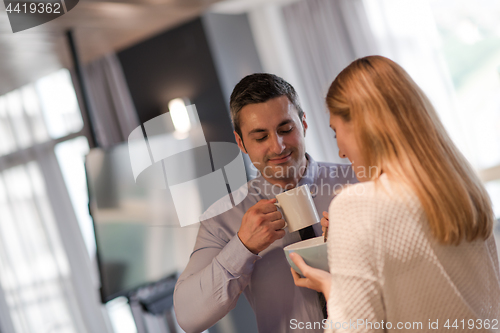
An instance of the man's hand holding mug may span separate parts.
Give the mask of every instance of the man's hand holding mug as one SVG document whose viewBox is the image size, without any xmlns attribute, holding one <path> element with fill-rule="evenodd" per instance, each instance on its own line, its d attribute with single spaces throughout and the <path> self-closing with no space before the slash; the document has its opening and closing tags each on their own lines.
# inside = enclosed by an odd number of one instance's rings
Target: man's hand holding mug
<svg viewBox="0 0 500 333">
<path fill-rule="evenodd" d="M 241 241 L 252 253 L 257 254 L 264 250 L 275 241 L 284 237 L 285 233 L 283 229 L 286 225 L 281 213 L 277 209 L 275 205 L 276 199 L 267 200 L 263 199 L 253 206 L 244 214 L 238 234 Z"/>
</svg>

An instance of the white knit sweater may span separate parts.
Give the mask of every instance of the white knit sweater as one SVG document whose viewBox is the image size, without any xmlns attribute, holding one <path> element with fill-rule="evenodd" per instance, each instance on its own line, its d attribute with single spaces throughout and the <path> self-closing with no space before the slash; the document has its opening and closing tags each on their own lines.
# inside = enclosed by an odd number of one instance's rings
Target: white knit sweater
<svg viewBox="0 0 500 333">
<path fill-rule="evenodd" d="M 354 185 L 346 189 L 333 200 L 329 208 L 330 223 L 328 239 L 328 253 L 330 269 L 332 274 L 332 284 L 328 305 L 328 318 L 323 326 L 327 332 L 382 332 L 386 331 L 417 332 L 500 332 L 500 279 L 498 258 L 493 236 L 486 241 L 462 242 L 457 246 L 445 246 L 438 243 L 433 237 L 423 210 L 416 196 L 407 190 L 401 191 L 383 174 L 377 183 L 367 182 Z"/>
</svg>

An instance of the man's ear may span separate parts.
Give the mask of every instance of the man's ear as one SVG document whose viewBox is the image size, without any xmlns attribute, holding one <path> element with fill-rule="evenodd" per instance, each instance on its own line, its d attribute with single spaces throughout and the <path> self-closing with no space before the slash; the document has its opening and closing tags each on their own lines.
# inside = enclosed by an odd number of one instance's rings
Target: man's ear
<svg viewBox="0 0 500 333">
<path fill-rule="evenodd" d="M 234 132 L 236 142 L 239 148 L 243 153 L 248 154 L 243 143 L 243 141 L 240 136 L 236 131 L 233 131 L 233 134 Z"/>
<path fill-rule="evenodd" d="M 308 125 L 306 121 L 306 115 L 304 111 L 302 118 L 302 123 L 304 131 L 304 136 L 305 138 L 307 127 L 308 129 Z"/>
</svg>

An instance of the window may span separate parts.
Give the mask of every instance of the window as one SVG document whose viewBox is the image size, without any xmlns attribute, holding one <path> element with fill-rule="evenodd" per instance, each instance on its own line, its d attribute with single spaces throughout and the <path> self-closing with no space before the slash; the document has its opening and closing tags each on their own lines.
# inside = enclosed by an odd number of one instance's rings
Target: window
<svg viewBox="0 0 500 333">
<path fill-rule="evenodd" d="M 71 178 L 75 180 L 69 187 L 71 199 L 82 194 L 81 178 L 83 170 L 82 157 L 88 150 L 88 143 L 82 132 L 83 122 L 69 73 L 65 68 L 28 85 L 0 97 L 0 294 L 8 308 L 9 323 L 0 322 L 0 330 L 20 332 L 86 332 L 78 299 L 77 286 L 73 279 L 70 259 L 63 240 L 57 217 L 61 218 L 59 198 L 68 196 L 62 183 L 56 181 L 72 172 Z M 75 208 L 75 214 L 83 221 L 85 217 L 80 206 Z M 92 250 L 92 244 L 87 240 L 87 248 Z M 55 149 L 59 154 L 59 169 Z M 87 238 L 89 233 L 87 220 Z M 78 168 L 73 164 L 78 161 Z"/>
<path fill-rule="evenodd" d="M 28 164 L 14 167 L 0 172 L 0 234 L 1 238 L 0 255 L 0 281 L 16 332 L 33 332 L 37 331 L 48 332 L 76 332 L 66 295 L 69 291 L 67 287 L 70 272 L 68 264 L 68 260 L 62 247 L 46 192 L 46 185 L 36 162 L 29 162 Z"/>
<path fill-rule="evenodd" d="M 478 171 L 485 183 L 493 202 L 496 216 L 500 219 L 500 19 L 500 2 L 493 0 L 468 1 L 464 0 L 431 0 L 430 4 L 434 15 L 438 31 L 441 38 L 443 54 L 452 79 L 457 101 L 456 106 L 457 118 L 462 129 L 462 133 L 468 146 L 469 160 Z"/>
<path fill-rule="evenodd" d="M 425 0 L 421 1 L 405 0 L 363 0 L 371 29 L 380 54 L 388 57 L 399 63 L 424 91 L 433 104 L 451 138 L 476 170 L 483 181 L 493 203 L 493 207 L 496 217 L 500 219 L 500 25 L 500 3 L 496 0 Z M 500 222 L 495 225 L 495 235 L 498 243 L 500 239 Z"/>
<path fill-rule="evenodd" d="M 48 132 L 51 138 L 56 139 L 72 133 L 77 132 L 82 128 L 83 123 L 80 111 L 78 105 L 75 92 L 72 85 L 70 75 L 68 71 L 64 69 L 53 74 L 43 78 L 36 82 L 35 86 L 40 98 L 40 103 L 46 123 Z"/>
</svg>

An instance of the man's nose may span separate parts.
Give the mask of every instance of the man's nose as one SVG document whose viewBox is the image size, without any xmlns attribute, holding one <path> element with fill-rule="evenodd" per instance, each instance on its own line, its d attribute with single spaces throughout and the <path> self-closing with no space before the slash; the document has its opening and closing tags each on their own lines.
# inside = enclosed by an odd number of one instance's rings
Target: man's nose
<svg viewBox="0 0 500 333">
<path fill-rule="evenodd" d="M 342 152 L 339 148 L 339 157 L 342 158 L 346 158 L 346 155 L 343 153 Z"/>
<path fill-rule="evenodd" d="M 279 135 L 274 135 L 271 141 L 272 147 L 271 145 L 271 149 L 273 153 L 278 155 L 282 153 L 285 148 L 284 139 Z"/>
</svg>

